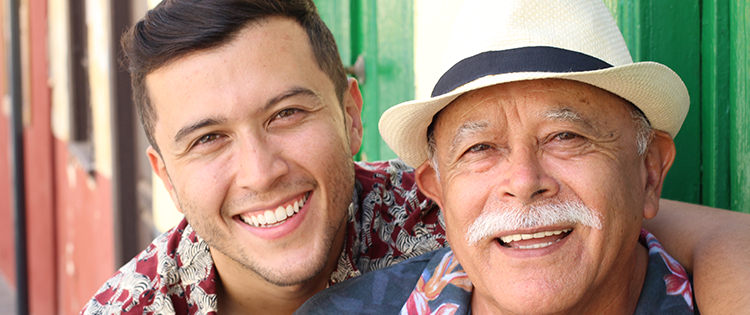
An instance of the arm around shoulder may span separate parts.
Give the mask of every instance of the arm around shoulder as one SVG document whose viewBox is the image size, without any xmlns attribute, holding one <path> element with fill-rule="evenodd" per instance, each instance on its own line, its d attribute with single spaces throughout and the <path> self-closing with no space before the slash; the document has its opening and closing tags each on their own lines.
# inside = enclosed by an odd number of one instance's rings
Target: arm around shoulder
<svg viewBox="0 0 750 315">
<path fill-rule="evenodd" d="M 703 314 L 750 314 L 750 294 L 750 238 L 750 215 L 737 212 L 680 202 L 661 199 L 659 212 L 652 220 L 644 220 L 644 227 L 656 236 L 668 252 L 693 274 L 696 303 Z"/>
</svg>

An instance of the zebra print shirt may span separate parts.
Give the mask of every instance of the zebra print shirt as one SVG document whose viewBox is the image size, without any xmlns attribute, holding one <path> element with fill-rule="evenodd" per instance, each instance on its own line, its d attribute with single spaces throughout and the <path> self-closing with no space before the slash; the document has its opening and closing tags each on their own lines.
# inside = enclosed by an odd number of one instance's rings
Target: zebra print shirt
<svg viewBox="0 0 750 315">
<path fill-rule="evenodd" d="M 348 223 L 346 241 L 337 266 L 330 278 L 329 286 L 367 272 L 379 269 L 442 247 L 446 244 L 444 220 L 437 206 L 418 191 L 412 169 L 398 159 L 389 161 L 369 163 L 355 162 L 356 180 L 353 200 L 348 209 Z M 84 308 L 80 314 L 217 314 L 216 281 L 217 274 L 207 245 L 184 219 L 177 226 L 158 237 L 142 252 L 124 266 L 104 284 Z"/>
</svg>

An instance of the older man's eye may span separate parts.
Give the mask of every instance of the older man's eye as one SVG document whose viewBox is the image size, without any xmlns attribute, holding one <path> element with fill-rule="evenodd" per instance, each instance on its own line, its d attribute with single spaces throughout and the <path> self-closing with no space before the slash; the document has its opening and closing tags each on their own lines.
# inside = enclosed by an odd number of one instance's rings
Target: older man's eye
<svg viewBox="0 0 750 315">
<path fill-rule="evenodd" d="M 477 152 L 486 150 L 490 148 L 490 146 L 486 144 L 478 144 L 469 148 L 468 152 Z"/>
<path fill-rule="evenodd" d="M 577 138 L 580 137 L 579 135 L 574 133 L 568 132 L 561 132 L 554 137 L 558 139 L 559 140 L 572 140 Z"/>
</svg>

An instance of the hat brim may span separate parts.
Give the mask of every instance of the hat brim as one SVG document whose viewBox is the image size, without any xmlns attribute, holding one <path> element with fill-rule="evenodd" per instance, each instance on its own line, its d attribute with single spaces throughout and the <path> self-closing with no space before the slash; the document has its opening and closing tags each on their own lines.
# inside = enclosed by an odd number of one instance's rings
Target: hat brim
<svg viewBox="0 0 750 315">
<path fill-rule="evenodd" d="M 404 102 L 389 109 L 383 114 L 379 122 L 379 130 L 384 140 L 402 160 L 413 167 L 417 167 L 426 161 L 428 155 L 427 138 L 427 130 L 435 114 L 464 93 L 499 84 L 519 81 L 554 78 L 573 80 L 589 84 L 611 92 L 634 104 L 645 114 L 654 129 L 665 131 L 673 137 L 677 135 L 689 109 L 689 97 L 687 89 L 677 74 L 666 66 L 653 62 L 641 62 L 598 70 L 581 72 L 518 72 L 485 76 L 463 85 L 448 93 L 427 99 Z"/>
</svg>

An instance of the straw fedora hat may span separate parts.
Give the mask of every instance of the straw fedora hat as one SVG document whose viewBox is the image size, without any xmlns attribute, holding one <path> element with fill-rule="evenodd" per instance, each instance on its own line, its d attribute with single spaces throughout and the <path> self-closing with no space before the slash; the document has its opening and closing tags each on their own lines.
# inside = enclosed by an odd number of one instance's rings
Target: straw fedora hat
<svg viewBox="0 0 750 315">
<path fill-rule="evenodd" d="M 382 137 L 401 159 L 413 167 L 419 167 L 428 157 L 427 130 L 434 115 L 462 94 L 485 87 L 508 82 L 549 78 L 559 78 L 584 82 L 615 94 L 631 102 L 642 111 L 655 129 L 667 132 L 673 137 L 678 133 L 689 109 L 689 97 L 686 87 L 677 74 L 664 65 L 653 62 L 633 62 L 620 31 L 607 8 L 601 0 L 467 0 L 456 18 L 453 32 L 443 63 L 443 75 L 434 87 L 431 98 L 402 103 L 387 110 L 380 119 L 379 128 Z"/>
</svg>

